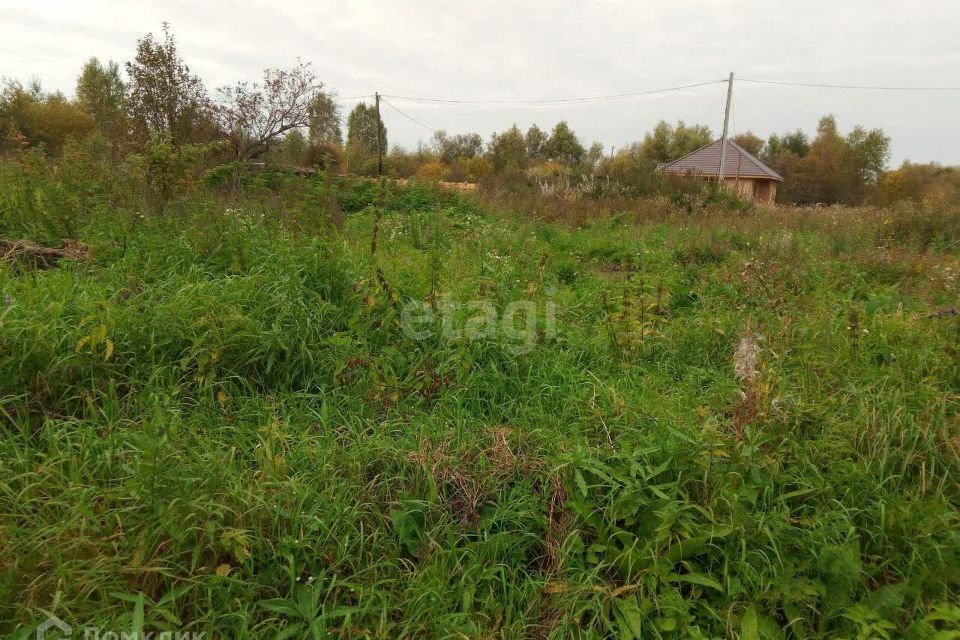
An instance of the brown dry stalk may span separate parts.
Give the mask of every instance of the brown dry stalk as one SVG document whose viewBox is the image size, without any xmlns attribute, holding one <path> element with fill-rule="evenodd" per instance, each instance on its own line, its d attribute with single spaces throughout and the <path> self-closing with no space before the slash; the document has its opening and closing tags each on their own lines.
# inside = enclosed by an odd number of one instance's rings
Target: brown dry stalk
<svg viewBox="0 0 960 640">
<path fill-rule="evenodd" d="M 734 409 L 732 418 L 734 430 L 738 439 L 743 439 L 745 428 L 754 421 L 760 412 L 763 395 L 759 380 L 759 351 L 758 338 L 751 330 L 748 324 L 734 353 L 733 362 L 733 370 L 735 377 L 742 383 L 742 388 L 739 392 L 740 397 Z"/>
</svg>

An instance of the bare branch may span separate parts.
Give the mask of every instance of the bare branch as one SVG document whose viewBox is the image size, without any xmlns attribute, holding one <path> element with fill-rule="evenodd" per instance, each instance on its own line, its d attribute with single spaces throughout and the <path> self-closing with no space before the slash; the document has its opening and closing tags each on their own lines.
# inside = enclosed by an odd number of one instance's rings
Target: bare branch
<svg viewBox="0 0 960 640">
<path fill-rule="evenodd" d="M 262 84 L 239 82 L 231 87 L 223 87 L 218 90 L 221 99 L 216 108 L 217 119 L 231 144 L 237 160 L 245 160 L 255 157 L 266 150 L 271 142 L 291 130 L 308 126 L 311 105 L 316 95 L 321 92 L 323 84 L 318 82 L 309 63 L 300 63 L 291 69 L 265 69 Z"/>
</svg>

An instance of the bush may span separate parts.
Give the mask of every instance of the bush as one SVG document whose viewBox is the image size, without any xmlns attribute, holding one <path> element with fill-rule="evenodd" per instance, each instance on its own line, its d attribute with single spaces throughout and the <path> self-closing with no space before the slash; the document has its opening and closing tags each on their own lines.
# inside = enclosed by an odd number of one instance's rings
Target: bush
<svg viewBox="0 0 960 640">
<path fill-rule="evenodd" d="M 960 208 L 955 204 L 951 206 L 932 206 L 928 204 L 914 204 L 908 201 L 898 203 L 887 212 L 881 232 L 881 238 L 900 244 L 912 244 L 921 248 L 934 247 L 941 249 L 957 248 L 960 237 Z"/>
<path fill-rule="evenodd" d="M 329 166 L 336 169 L 342 166 L 344 161 L 344 154 L 343 149 L 340 145 L 331 143 L 320 143 L 309 145 L 307 148 L 304 159 L 305 164 L 323 169 L 325 169 Z"/>
<path fill-rule="evenodd" d="M 417 173 L 417 176 L 424 179 L 438 181 L 443 179 L 448 167 L 441 162 L 430 162 L 420 167 Z"/>
<path fill-rule="evenodd" d="M 934 164 L 913 164 L 905 163 L 901 168 L 884 174 L 878 184 L 872 199 L 874 203 L 884 206 L 889 206 L 901 200 L 908 200 L 918 204 L 927 204 L 931 206 L 943 206 L 960 201 L 960 169 L 953 167 L 945 167 Z"/>
<path fill-rule="evenodd" d="M 30 238 L 45 242 L 53 242 L 63 238 L 77 238 L 81 224 L 90 216 L 118 200 L 119 179 L 116 170 L 109 162 L 107 143 L 100 137 L 91 137 L 81 140 L 70 137 L 64 142 L 60 158 L 56 160 L 50 159 L 38 149 L 28 149 L 7 154 L 0 164 L 0 233 L 7 236 Z"/>
<path fill-rule="evenodd" d="M 493 173 L 493 166 L 490 160 L 484 157 L 470 158 L 467 162 L 467 170 L 469 178 L 472 182 L 477 182 L 492 175 Z"/>
<path fill-rule="evenodd" d="M 0 163 L 0 232 L 9 237 L 36 237 L 43 226 L 42 199 L 37 196 L 48 185 L 50 177 L 46 161 L 41 151 L 33 149 L 8 153 Z"/>
</svg>

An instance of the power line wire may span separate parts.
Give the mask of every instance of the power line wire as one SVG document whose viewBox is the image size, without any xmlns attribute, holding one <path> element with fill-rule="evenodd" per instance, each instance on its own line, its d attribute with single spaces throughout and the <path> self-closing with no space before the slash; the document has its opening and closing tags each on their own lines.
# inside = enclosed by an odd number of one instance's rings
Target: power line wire
<svg viewBox="0 0 960 640">
<path fill-rule="evenodd" d="M 793 82 L 766 80 L 742 78 L 737 78 L 736 81 L 751 83 L 814 88 L 843 89 L 866 90 L 895 91 L 960 91 L 960 86 L 928 87 L 857 85 L 830 84 L 822 83 Z"/>
<path fill-rule="evenodd" d="M 363 95 L 344 98 L 338 98 L 333 101 L 337 102 L 344 102 L 361 99 L 370 98 L 375 97 L 371 94 L 367 95 Z"/>
<path fill-rule="evenodd" d="M 722 83 L 728 81 L 724 79 L 665 88 L 634 92 L 585 97 L 537 100 L 463 100 L 380 94 L 384 97 L 414 102 L 468 106 L 488 106 L 492 105 L 511 106 L 535 106 L 588 103 L 596 101 L 618 99 L 644 96 L 675 91 Z"/>
<path fill-rule="evenodd" d="M 598 101 L 638 97 L 671 92 L 729 82 L 725 79 L 643 91 L 595 96 L 571 98 L 532 100 L 465 100 L 380 94 L 381 101 L 407 119 L 432 132 L 437 130 L 403 111 L 385 98 L 420 103 L 463 106 L 537 106 L 590 103 Z M 742 78 L 737 81 L 760 84 L 814 88 L 860 90 L 936 92 L 941 91 L 960 91 L 960 86 L 922 87 L 835 84 L 824 83 L 796 82 Z M 344 102 L 375 97 L 372 95 L 363 95 L 346 98 L 338 98 L 336 102 Z"/>
<path fill-rule="evenodd" d="M 621 99 L 659 94 L 712 85 L 726 83 L 727 79 L 716 80 L 664 88 L 634 92 L 582 97 L 532 100 L 467 100 L 381 94 L 382 98 L 432 104 L 469 106 L 541 106 L 588 103 L 597 101 Z M 736 81 L 758 84 L 815 88 L 857 90 L 937 92 L 942 91 L 960 91 L 960 86 L 945 86 L 935 87 L 903 86 L 863 85 L 781 81 L 739 77 Z M 372 95 L 363 95 L 346 98 L 338 98 L 336 102 L 342 102 L 375 97 Z M 406 117 L 429 129 L 434 129 L 404 113 L 391 104 L 389 105 Z"/>
<path fill-rule="evenodd" d="M 384 99 L 383 93 L 381 96 L 381 102 L 385 104 L 413 122 L 431 131 L 432 132 L 436 132 L 436 129 L 414 118 L 398 108 L 388 101 Z"/>
</svg>

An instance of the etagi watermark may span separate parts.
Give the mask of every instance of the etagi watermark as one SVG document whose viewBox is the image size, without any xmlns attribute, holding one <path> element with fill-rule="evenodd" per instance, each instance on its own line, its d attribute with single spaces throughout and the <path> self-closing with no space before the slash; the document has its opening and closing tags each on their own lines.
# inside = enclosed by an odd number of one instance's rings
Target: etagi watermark
<svg viewBox="0 0 960 640">
<path fill-rule="evenodd" d="M 434 305 L 419 301 L 408 302 L 401 311 L 401 328 L 407 337 L 416 340 L 425 340 L 438 335 L 447 340 L 504 340 L 513 354 L 518 355 L 528 352 L 534 348 L 539 340 L 550 339 L 556 337 L 556 305 L 552 298 L 552 292 L 547 291 L 549 298 L 539 303 L 532 300 L 519 300 L 508 303 L 501 311 L 489 300 L 457 301 L 448 296 L 440 297 Z"/>
<path fill-rule="evenodd" d="M 47 619 L 36 628 L 36 640 L 56 640 L 77 637 L 86 640 L 205 640 L 207 632 L 179 631 L 134 631 L 130 632 L 109 630 L 98 627 L 84 627 L 82 634 L 74 635 L 72 627 L 64 621 L 54 615 L 48 615 Z"/>
</svg>

